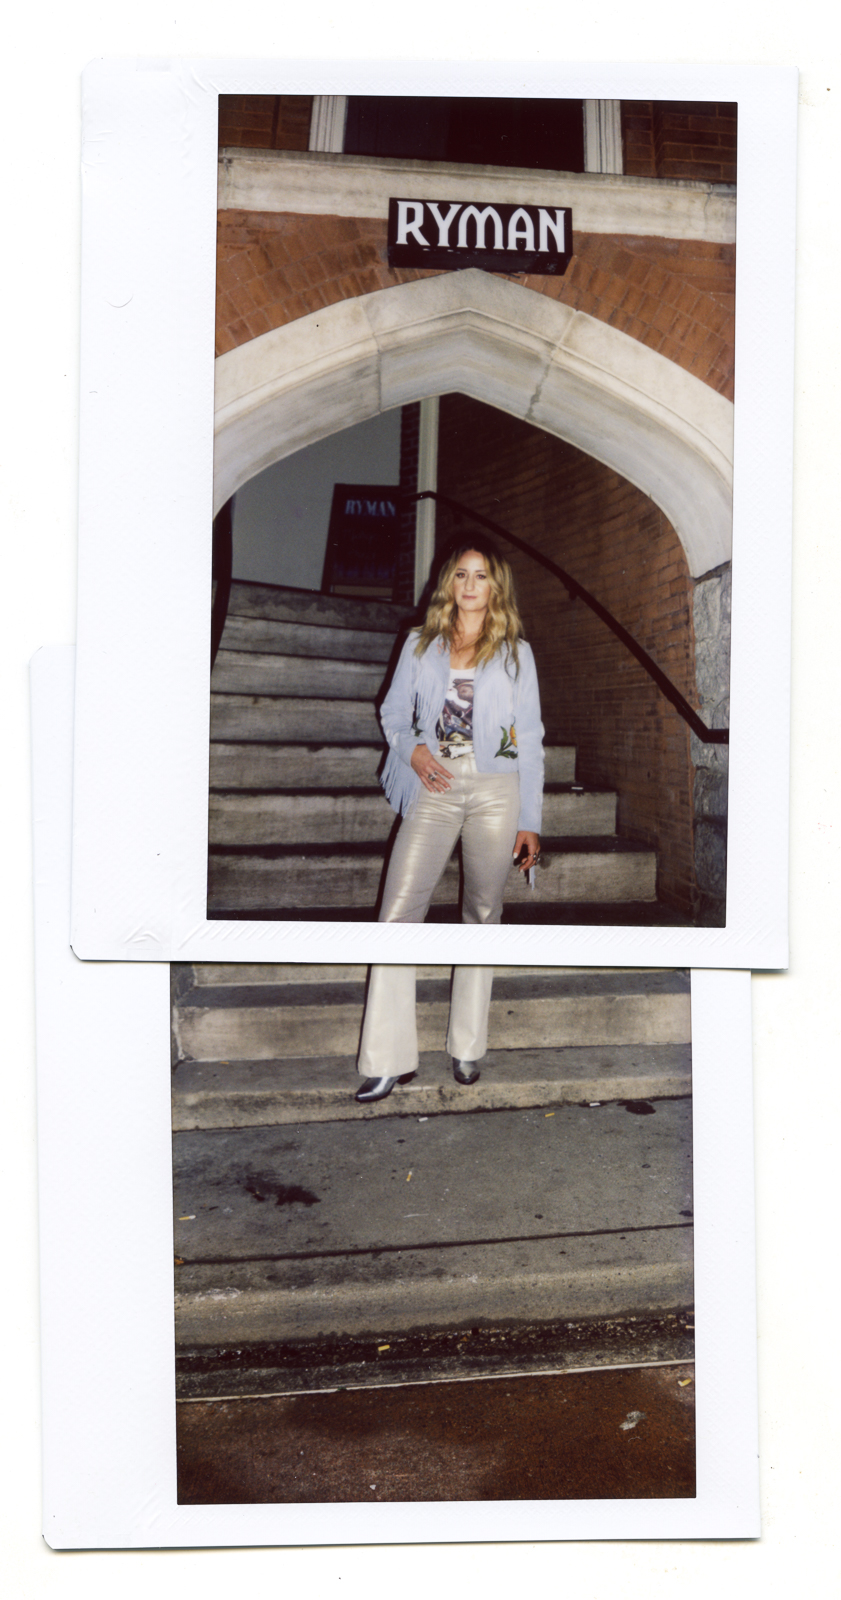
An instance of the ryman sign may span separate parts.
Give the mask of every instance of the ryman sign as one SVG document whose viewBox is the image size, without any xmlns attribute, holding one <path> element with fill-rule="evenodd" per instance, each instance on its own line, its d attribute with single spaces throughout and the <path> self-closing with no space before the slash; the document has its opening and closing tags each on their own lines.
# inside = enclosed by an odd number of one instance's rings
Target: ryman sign
<svg viewBox="0 0 841 1600">
<path fill-rule="evenodd" d="M 388 237 L 388 263 L 395 267 L 460 268 L 477 267 L 490 271 L 512 273 L 563 274 L 572 256 L 572 208 L 446 201 L 442 202 L 393 198 L 389 202 Z"/>
</svg>

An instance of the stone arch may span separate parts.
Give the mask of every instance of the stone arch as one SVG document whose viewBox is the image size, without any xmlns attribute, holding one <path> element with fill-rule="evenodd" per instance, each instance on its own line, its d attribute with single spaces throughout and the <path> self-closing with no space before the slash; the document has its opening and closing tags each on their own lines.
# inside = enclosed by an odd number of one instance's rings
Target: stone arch
<svg viewBox="0 0 841 1600">
<path fill-rule="evenodd" d="M 560 437 L 619 472 L 657 504 L 677 531 L 694 577 L 731 559 L 733 404 L 698 379 L 619 330 L 510 281 L 473 269 L 392 287 L 335 304 L 251 340 L 217 359 L 213 513 L 248 479 L 285 456 L 388 409 L 437 394 L 458 391 L 495 406 Z"/>
</svg>

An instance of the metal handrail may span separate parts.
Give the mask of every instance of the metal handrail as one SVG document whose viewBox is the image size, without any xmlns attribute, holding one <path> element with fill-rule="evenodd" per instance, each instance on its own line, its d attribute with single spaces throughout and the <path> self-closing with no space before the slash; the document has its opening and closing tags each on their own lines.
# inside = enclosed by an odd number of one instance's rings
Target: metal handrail
<svg viewBox="0 0 841 1600">
<path fill-rule="evenodd" d="M 434 490 L 407 492 L 395 491 L 401 500 L 409 503 L 432 498 L 457 514 L 468 518 L 519 548 L 560 580 L 573 598 L 580 598 L 605 624 L 643 667 L 666 699 L 670 702 L 700 741 L 706 744 L 729 745 L 729 729 L 710 729 L 649 654 L 601 603 L 570 574 L 526 541 L 483 515 L 455 500 Z"/>
<path fill-rule="evenodd" d="M 560 580 L 572 598 L 579 598 L 599 617 L 641 665 L 702 744 L 729 745 L 729 729 L 709 729 L 697 713 L 649 654 L 603 605 L 572 575 L 519 536 L 469 507 L 435 490 L 410 492 L 394 489 L 395 497 L 407 504 L 430 499 L 469 519 L 516 546 Z M 213 565 L 217 586 L 211 626 L 211 668 L 215 661 L 227 617 L 232 571 L 232 501 L 228 501 L 215 520 L 213 531 Z"/>
</svg>

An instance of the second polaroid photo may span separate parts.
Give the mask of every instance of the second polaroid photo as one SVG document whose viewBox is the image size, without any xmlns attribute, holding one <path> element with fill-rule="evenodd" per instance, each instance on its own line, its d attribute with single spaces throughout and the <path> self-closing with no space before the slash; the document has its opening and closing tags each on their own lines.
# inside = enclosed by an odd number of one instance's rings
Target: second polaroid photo
<svg viewBox="0 0 841 1600">
<path fill-rule="evenodd" d="M 172 965 L 175 1348 L 179 1504 L 695 1499 L 694 1233 L 690 974 L 682 971 L 420 968 L 210 966 Z"/>
</svg>

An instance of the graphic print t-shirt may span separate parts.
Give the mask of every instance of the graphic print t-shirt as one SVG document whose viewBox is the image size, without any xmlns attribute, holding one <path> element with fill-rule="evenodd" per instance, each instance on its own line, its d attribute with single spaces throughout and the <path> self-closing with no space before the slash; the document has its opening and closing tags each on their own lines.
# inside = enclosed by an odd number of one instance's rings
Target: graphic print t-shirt
<svg viewBox="0 0 841 1600">
<path fill-rule="evenodd" d="M 450 675 L 444 706 L 436 728 L 441 756 L 451 758 L 473 753 L 473 704 L 475 669 L 452 669 Z"/>
</svg>

